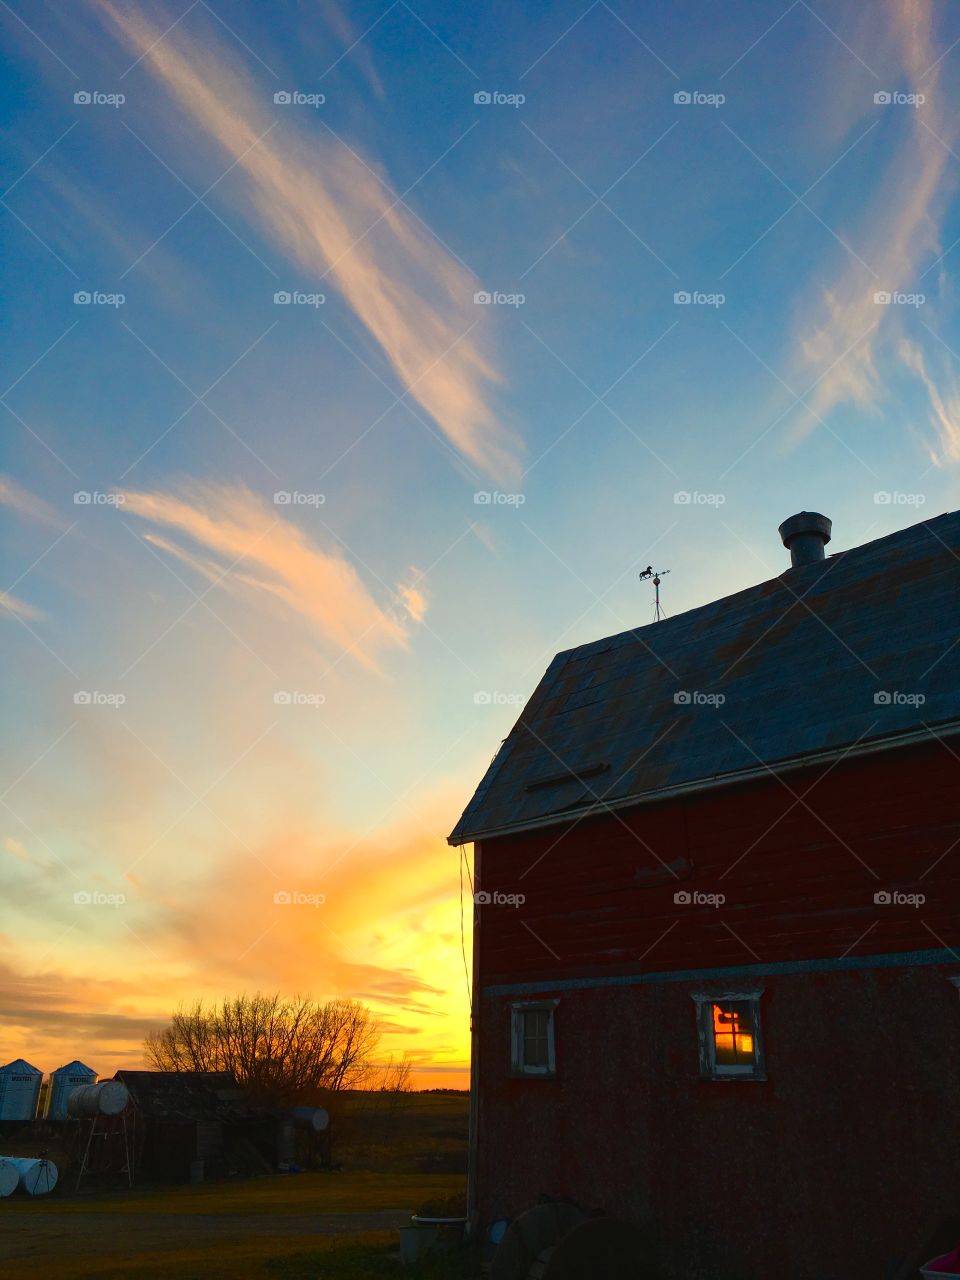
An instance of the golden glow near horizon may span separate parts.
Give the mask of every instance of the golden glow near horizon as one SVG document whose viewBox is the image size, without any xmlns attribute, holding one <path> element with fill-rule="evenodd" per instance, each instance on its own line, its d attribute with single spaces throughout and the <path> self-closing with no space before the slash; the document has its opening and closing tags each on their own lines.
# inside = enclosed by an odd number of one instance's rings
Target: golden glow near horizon
<svg viewBox="0 0 960 1280">
<path fill-rule="evenodd" d="M 369 27 L 332 4 L 210 7 L 96 0 L 39 6 L 12 0 L 5 20 L 14 70 L 0 89 L 15 124 L 6 199 L 5 450 L 0 501 L 7 760 L 0 789 L 0 1060 L 21 1056 L 47 1071 L 76 1056 L 104 1074 L 141 1063 L 140 1042 L 182 1002 L 258 991 L 363 999 L 384 1027 L 379 1059 L 412 1055 L 419 1083 L 467 1081 L 471 911 L 455 850 L 444 841 L 556 651 L 653 621 L 639 569 L 664 563 L 667 617 L 777 575 L 786 565 L 776 526 L 803 502 L 824 505 L 840 550 L 956 505 L 960 394 L 947 272 L 955 261 L 958 118 L 946 93 L 957 15 L 926 0 L 895 0 L 847 14 L 834 34 L 801 6 L 767 32 L 743 2 L 718 34 L 677 6 L 652 6 L 639 44 L 599 5 L 574 25 L 516 8 L 509 44 L 515 85 L 488 85 L 484 68 L 503 66 L 503 25 L 449 6 L 442 40 L 401 4 Z M 726 65 L 722 108 L 675 96 L 701 53 Z M 756 1054 L 748 1025 L 714 1011 L 718 1053 Z M 922 84 L 923 105 L 887 92 Z"/>
</svg>

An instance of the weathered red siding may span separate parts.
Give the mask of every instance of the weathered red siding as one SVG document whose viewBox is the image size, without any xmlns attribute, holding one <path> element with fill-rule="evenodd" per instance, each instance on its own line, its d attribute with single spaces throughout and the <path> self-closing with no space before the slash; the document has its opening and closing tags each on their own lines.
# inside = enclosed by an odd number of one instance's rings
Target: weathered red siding
<svg viewBox="0 0 960 1280">
<path fill-rule="evenodd" d="M 960 946 L 960 846 L 952 847 L 960 835 L 960 759 L 946 746 L 938 743 L 909 752 L 884 754 L 741 786 L 731 786 L 555 828 L 482 842 L 480 890 L 525 895 L 522 907 L 482 906 L 478 928 L 480 985 L 618 972 L 684 969 L 887 952 Z M 893 888 L 926 894 L 924 908 L 874 904 L 875 892 Z M 724 906 L 677 906 L 674 893 L 695 890 L 726 895 Z"/>
<path fill-rule="evenodd" d="M 946 746 L 936 744 L 725 788 L 547 830 L 482 842 L 477 889 L 526 896 L 521 906 L 480 906 L 477 928 L 478 1195 L 481 1220 L 517 1213 L 547 1192 L 655 1227 L 670 1264 L 687 1280 L 733 1276 L 753 1280 L 876 1280 L 921 1242 L 925 1231 L 960 1202 L 960 998 L 947 977 L 960 974 L 960 762 Z M 750 986 L 761 986 L 767 1081 L 713 1082 L 699 1079 L 694 1005 L 688 993 L 706 985 L 687 971 L 751 968 Z M 509 1006 L 529 984 L 557 999 L 557 1079 L 517 1079 L 510 1075 Z M 842 969 L 835 964 L 921 951 L 940 953 L 937 963 Z M 893 889 L 926 895 L 922 907 L 877 905 L 874 893 Z M 721 907 L 676 904 L 676 891 L 724 893 Z M 783 971 L 783 963 L 807 964 L 809 972 Z"/>
<path fill-rule="evenodd" d="M 926 1231 L 960 1201 L 960 1001 L 943 968 L 927 968 L 766 977 L 762 1009 L 768 1076 L 766 1083 L 700 1081 L 691 982 L 557 991 L 557 1079 L 516 1079 L 509 1075 L 509 997 L 486 997 L 481 1002 L 479 1150 L 480 1216 L 486 1222 L 533 1205 L 541 1193 L 565 1197 L 654 1229 L 672 1273 L 687 1280 L 842 1280 L 884 1280 L 890 1264 L 921 1245 Z"/>
</svg>

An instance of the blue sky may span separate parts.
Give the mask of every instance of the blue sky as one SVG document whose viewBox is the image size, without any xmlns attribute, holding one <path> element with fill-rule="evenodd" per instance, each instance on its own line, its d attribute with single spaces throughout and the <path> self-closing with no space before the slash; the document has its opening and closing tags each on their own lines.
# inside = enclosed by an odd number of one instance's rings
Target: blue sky
<svg viewBox="0 0 960 1280">
<path fill-rule="evenodd" d="M 466 1062 L 466 1018 L 457 857 L 442 840 L 555 650 L 652 620 L 652 599 L 637 570 L 665 566 L 664 606 L 674 613 L 778 573 L 786 562 L 775 526 L 803 506 L 830 514 L 838 550 L 955 506 L 960 427 L 956 308 L 959 20 L 945 3 L 851 4 L 489 7 L 198 3 L 191 5 L 4 5 L 11 70 L 6 82 L 3 540 L 9 725 L 0 959 L 8 977 L 7 1056 L 72 1056 L 78 1044 L 102 1071 L 138 1057 L 140 1036 L 182 997 L 262 985 L 368 998 L 385 1024 L 385 1050 L 456 1071 Z M 272 894 L 297 886 L 327 903 L 284 913 Z M 97 890 L 123 904 L 74 903 Z M 324 299 L 275 303 L 276 293 Z"/>
</svg>

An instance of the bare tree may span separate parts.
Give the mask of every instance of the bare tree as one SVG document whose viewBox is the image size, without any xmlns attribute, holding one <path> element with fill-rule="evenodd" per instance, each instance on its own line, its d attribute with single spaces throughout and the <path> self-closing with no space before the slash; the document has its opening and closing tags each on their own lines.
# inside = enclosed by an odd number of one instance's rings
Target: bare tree
<svg viewBox="0 0 960 1280">
<path fill-rule="evenodd" d="M 361 1085 L 372 1071 L 370 1060 L 380 1035 L 368 1008 L 358 1001 L 338 1000 L 321 1003 L 301 996 L 290 999 L 258 993 L 223 999 L 219 1004 L 196 1003 L 178 1008 L 169 1026 L 146 1037 L 144 1044 L 145 1059 L 152 1069 L 164 1071 L 230 1071 L 241 1085 L 262 1096 L 293 1099 L 315 1089 L 337 1091 Z"/>
<path fill-rule="evenodd" d="M 373 1087 L 382 1092 L 397 1094 L 404 1094 L 412 1091 L 411 1075 L 413 1063 L 409 1055 L 405 1053 L 401 1060 L 396 1060 L 391 1056 L 387 1063 L 382 1067 Z"/>
</svg>

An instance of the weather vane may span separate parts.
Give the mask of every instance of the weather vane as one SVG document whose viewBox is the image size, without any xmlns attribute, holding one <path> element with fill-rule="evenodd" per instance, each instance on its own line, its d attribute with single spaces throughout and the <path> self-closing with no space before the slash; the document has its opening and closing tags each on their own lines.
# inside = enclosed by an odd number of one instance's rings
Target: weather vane
<svg viewBox="0 0 960 1280">
<path fill-rule="evenodd" d="M 646 580 L 651 579 L 655 589 L 655 621 L 661 620 L 665 615 L 660 603 L 660 587 L 662 576 L 670 572 L 670 570 L 654 570 L 649 564 L 639 575 L 640 580 Z"/>
</svg>

